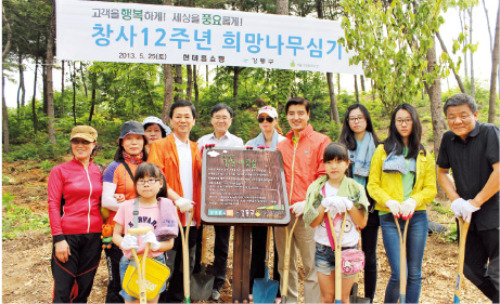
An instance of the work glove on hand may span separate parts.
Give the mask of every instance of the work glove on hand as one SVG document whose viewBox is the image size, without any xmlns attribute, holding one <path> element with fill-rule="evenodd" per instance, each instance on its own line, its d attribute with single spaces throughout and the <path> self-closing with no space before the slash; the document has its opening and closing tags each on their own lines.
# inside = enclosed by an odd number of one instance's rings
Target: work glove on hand
<svg viewBox="0 0 500 304">
<path fill-rule="evenodd" d="M 160 247 L 161 245 L 159 241 L 158 242 L 156 236 L 153 231 L 149 231 L 148 233 L 143 236 L 143 242 L 148 243 L 150 243 L 150 247 L 153 251 L 157 251 Z"/>
<path fill-rule="evenodd" d="M 480 207 L 476 207 L 471 204 L 470 201 L 472 200 L 467 200 L 467 201 L 461 198 L 460 198 L 453 201 L 451 206 L 451 210 L 452 210 L 456 217 L 462 217 L 464 221 L 469 222 L 471 221 L 472 213 L 477 211 L 481 208 Z"/>
<path fill-rule="evenodd" d="M 188 212 L 192 210 L 194 202 L 188 199 L 186 199 L 182 197 L 181 197 L 174 201 L 176 206 L 180 211 L 182 213 Z"/>
<path fill-rule="evenodd" d="M 297 217 L 303 214 L 305 209 L 305 201 L 300 201 L 302 202 L 297 202 L 291 206 L 291 210 L 295 215 Z"/>
<path fill-rule="evenodd" d="M 342 197 L 346 210 L 348 211 L 352 209 L 354 205 L 352 201 L 351 201 L 346 197 Z"/>
<path fill-rule="evenodd" d="M 407 220 L 411 218 L 415 210 L 417 204 L 415 200 L 412 198 L 408 198 L 407 200 L 403 201 L 400 205 L 400 210 L 401 216 L 403 220 Z"/>
<path fill-rule="evenodd" d="M 332 215 L 332 216 L 338 213 L 342 213 L 346 212 L 346 205 L 343 197 L 333 196 L 335 197 L 328 197 L 323 199 L 321 203 L 324 207 L 326 211 L 331 211 Z"/>
<path fill-rule="evenodd" d="M 138 248 L 138 244 L 137 237 L 134 235 L 126 234 L 128 235 L 125 235 L 120 246 L 123 249 L 128 250 L 132 249 L 136 249 Z"/>
<path fill-rule="evenodd" d="M 394 200 L 390 200 L 386 201 L 385 205 L 390 211 L 394 216 L 396 218 L 400 218 L 400 204 L 398 201 Z"/>
</svg>

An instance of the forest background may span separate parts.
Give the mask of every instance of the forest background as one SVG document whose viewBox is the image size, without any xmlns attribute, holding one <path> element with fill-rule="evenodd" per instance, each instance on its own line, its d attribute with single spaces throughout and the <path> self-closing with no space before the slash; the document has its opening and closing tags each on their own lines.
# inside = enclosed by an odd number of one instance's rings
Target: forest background
<svg viewBox="0 0 500 304">
<path fill-rule="evenodd" d="M 56 47 L 54 5 L 53 0 L 4 0 L 2 10 L 2 123 L 3 163 L 26 160 L 37 161 L 38 167 L 48 171 L 70 152 L 68 138 L 73 125 L 88 124 L 98 129 L 100 150 L 95 162 L 107 164 L 113 159 L 120 127 L 127 120 L 141 120 L 150 115 L 159 116 L 168 124 L 168 112 L 172 103 L 179 98 L 190 100 L 196 105 L 198 112 L 197 122 L 191 133 L 192 141 L 212 131 L 209 111 L 216 103 L 226 103 L 234 109 L 235 117 L 230 131 L 246 141 L 260 133 L 255 117 L 259 107 L 268 104 L 275 106 L 280 114 L 281 127 L 285 133 L 289 130 L 283 108 L 289 96 L 306 96 L 311 102 L 311 123 L 316 130 L 327 135 L 334 141 L 338 139 L 342 118 L 347 107 L 354 103 L 362 103 L 368 107 L 379 137 L 385 139 L 391 111 L 398 104 L 406 102 L 417 107 L 424 126 L 423 140 L 427 148 L 435 154 L 438 150 L 441 137 L 447 128 L 442 111 L 442 102 L 454 93 L 463 92 L 474 96 L 479 106 L 479 121 L 498 123 L 498 90 L 500 82 L 498 71 L 500 51 L 499 35 L 499 3 L 491 13 L 491 4 L 485 0 L 374 1 L 344 0 L 238 0 L 230 1 L 160 0 L 138 1 L 143 3 L 212 8 L 329 19 L 341 21 L 346 33 L 345 47 L 358 53 L 353 59 L 353 63 L 362 63 L 365 76 L 353 75 L 354 90 L 348 92 L 340 84 L 340 75 L 331 73 L 238 67 L 114 63 L 104 62 L 56 61 L 54 57 Z M 480 44 L 488 44 L 491 51 L 491 76 L 488 83 L 475 80 L 474 52 Z M 451 45 L 445 45 L 438 29 L 445 21 L 443 15 L 450 8 L 457 9 L 460 17 L 461 32 Z M 6 107 L 5 82 L 17 81 L 16 108 Z M 488 22 L 488 28 L 474 28 L 472 9 L 483 10 Z M 441 88 L 441 80 L 453 74 L 456 85 L 444 92 Z M 476 31 L 489 31 L 489 41 L 474 41 L 472 28 Z M 34 72 L 34 84 L 29 88 L 25 83 L 25 74 Z M 57 91 L 53 80 L 56 73 L 61 75 Z M 2 174 L 2 184 L 9 184 L 9 175 Z M 35 64 L 33 71 L 25 69 L 30 62 Z M 44 87 L 37 96 L 38 82 Z"/>
</svg>

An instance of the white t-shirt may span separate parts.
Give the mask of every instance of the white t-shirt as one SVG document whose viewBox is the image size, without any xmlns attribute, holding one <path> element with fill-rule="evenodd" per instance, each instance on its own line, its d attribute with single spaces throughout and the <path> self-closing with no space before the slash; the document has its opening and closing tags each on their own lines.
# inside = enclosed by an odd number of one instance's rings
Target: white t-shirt
<svg viewBox="0 0 500 304">
<path fill-rule="evenodd" d="M 192 157 L 190 145 L 188 140 L 188 143 L 184 143 L 180 140 L 174 134 L 176 146 L 178 154 L 179 160 L 179 171 L 180 177 L 183 193 L 183 197 L 190 200 L 193 200 L 193 180 Z M 186 226 L 188 220 L 191 214 L 187 212 L 185 214 L 186 221 L 182 226 Z M 191 226 L 197 225 L 195 221 L 192 221 Z"/>
<path fill-rule="evenodd" d="M 358 243 L 359 239 L 359 233 L 349 214 L 347 215 L 344 232 L 342 242 L 342 247 L 353 247 Z M 325 219 L 320 223 L 322 224 L 315 227 L 314 239 L 316 242 L 326 246 L 331 246 L 329 241 L 327 232 Z M 343 214 L 336 214 L 334 220 L 334 227 L 337 239 L 339 237 L 343 218 Z M 338 189 L 333 187 L 327 182 L 325 185 L 325 191 L 326 197 L 331 197 L 337 195 Z M 325 218 L 328 216 L 325 212 Z"/>
</svg>

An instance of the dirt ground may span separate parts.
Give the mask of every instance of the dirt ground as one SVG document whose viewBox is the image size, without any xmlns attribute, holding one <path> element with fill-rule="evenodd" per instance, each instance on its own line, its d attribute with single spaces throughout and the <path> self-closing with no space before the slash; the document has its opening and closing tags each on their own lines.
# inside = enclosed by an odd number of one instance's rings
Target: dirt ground
<svg viewBox="0 0 500 304">
<path fill-rule="evenodd" d="M 46 303 L 51 302 L 53 284 L 50 267 L 51 245 L 51 236 L 37 231 L 26 231 L 23 235 L 13 240 L 6 240 L 2 242 L 2 273 L 3 303 Z M 458 252 L 458 247 L 456 243 L 448 243 L 437 236 L 429 236 L 425 250 L 423 266 L 423 276 L 421 298 L 421 303 L 452 303 L 456 276 Z M 4 178 L 9 178 L 9 185 L 3 184 L 2 189 L 3 193 L 10 193 L 16 196 L 14 203 L 28 207 L 36 213 L 47 213 L 47 196 L 46 191 L 48 172 L 37 167 L 38 163 L 31 161 L 12 163 L 3 163 L 2 171 Z M 384 290 L 390 275 L 390 269 L 383 246 L 381 233 L 379 231 L 379 239 L 377 252 L 378 258 L 378 279 L 375 303 L 383 303 Z M 104 303 L 108 276 L 103 253 L 100 266 L 96 275 L 92 292 L 89 299 L 89 303 Z M 462 303 L 485 303 L 489 300 L 466 279 L 462 288 L 463 292 Z M 231 302 L 232 254 L 230 253 L 228 264 L 228 273 L 226 282 L 222 289 L 221 302 Z M 213 261 L 213 230 L 210 226 L 209 231 L 209 261 Z M 429 216 L 431 220 L 442 222 L 444 217 L 431 210 Z M 362 275 L 358 279 L 360 287 L 360 295 L 364 293 Z M 453 218 L 443 220 L 451 222 Z"/>
</svg>

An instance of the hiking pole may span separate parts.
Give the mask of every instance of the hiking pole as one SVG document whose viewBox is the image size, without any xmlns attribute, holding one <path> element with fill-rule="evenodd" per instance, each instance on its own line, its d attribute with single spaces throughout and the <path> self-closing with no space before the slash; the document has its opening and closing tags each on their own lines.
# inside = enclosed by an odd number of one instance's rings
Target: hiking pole
<svg viewBox="0 0 500 304">
<path fill-rule="evenodd" d="M 335 304 L 341 303 L 342 297 L 342 277 L 341 267 L 342 254 L 341 256 L 342 248 L 342 240 L 345 228 L 345 224 L 347 216 L 347 212 L 344 213 L 344 215 L 339 236 L 339 238 L 337 239 L 333 223 L 333 218 L 329 209 L 328 211 L 329 223 L 331 232 L 334 240 L 334 244 L 335 248 L 334 247 L 335 261 Z"/>
<path fill-rule="evenodd" d="M 281 294 L 282 296 L 282 303 L 286 303 L 287 298 L 288 286 L 289 277 L 290 259 L 291 247 L 293 235 L 296 225 L 301 215 L 300 214 L 297 218 L 296 216 L 295 222 L 292 227 L 289 233 L 289 229 L 286 225 L 285 232 L 286 235 L 285 246 L 284 268 L 283 273 L 283 289 Z"/>
<path fill-rule="evenodd" d="M 394 217 L 398 232 L 399 236 L 400 252 L 400 288 L 399 303 L 402 304 L 406 303 L 406 285 L 407 281 L 406 270 L 406 246 L 407 234 L 408 226 L 410 219 L 407 219 L 405 225 L 403 235 L 402 235 L 398 219 Z"/>
<path fill-rule="evenodd" d="M 458 227 L 460 235 L 459 244 L 458 267 L 458 271 L 454 297 L 454 303 L 460 303 L 461 290 L 462 280 L 464 277 L 463 270 L 464 266 L 465 250 L 465 244 L 470 224 L 470 222 L 464 221 L 462 217 L 458 217 Z"/>
<path fill-rule="evenodd" d="M 149 249 L 150 243 L 146 243 L 145 250 L 142 259 L 142 266 L 139 260 L 136 250 L 133 247 L 131 250 L 136 264 L 139 283 L 139 290 L 140 304 L 147 304 L 146 292 L 146 288 L 145 269 L 146 259 Z M 143 235 L 151 231 L 152 227 L 150 225 L 149 227 L 129 228 L 127 232 L 131 235 Z"/>
</svg>

